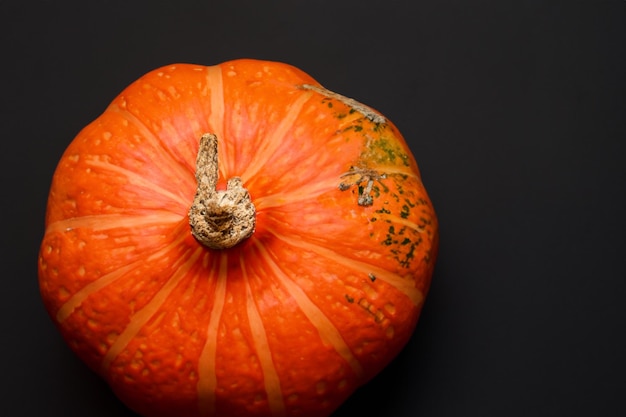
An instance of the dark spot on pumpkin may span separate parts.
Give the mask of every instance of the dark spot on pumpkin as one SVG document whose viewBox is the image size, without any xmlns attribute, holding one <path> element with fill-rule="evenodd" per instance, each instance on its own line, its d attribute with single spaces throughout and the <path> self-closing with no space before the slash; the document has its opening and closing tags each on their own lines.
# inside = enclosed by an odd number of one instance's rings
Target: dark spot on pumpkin
<svg viewBox="0 0 626 417">
<path fill-rule="evenodd" d="M 409 206 L 405 204 L 405 205 L 402 206 L 402 211 L 401 209 L 400 217 L 406 219 L 408 218 L 410 214 L 410 210 Z"/>
<path fill-rule="evenodd" d="M 367 149 L 362 156 L 363 159 L 373 161 L 377 163 L 410 166 L 410 160 L 409 156 L 406 152 L 395 139 L 382 136 L 378 138 L 369 138 L 367 145 Z M 378 132 L 379 126 L 377 126 L 373 131 Z"/>
</svg>

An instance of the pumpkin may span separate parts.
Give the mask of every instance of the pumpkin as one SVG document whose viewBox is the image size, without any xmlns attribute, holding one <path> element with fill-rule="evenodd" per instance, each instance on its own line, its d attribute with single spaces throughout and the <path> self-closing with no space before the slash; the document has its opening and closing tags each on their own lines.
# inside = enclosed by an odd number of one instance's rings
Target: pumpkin
<svg viewBox="0 0 626 417">
<path fill-rule="evenodd" d="M 328 90 L 299 69 L 283 63 L 252 60 L 236 60 L 213 66 L 175 64 L 151 71 L 126 88 L 99 117 L 80 132 L 63 154 L 52 180 L 38 265 L 40 291 L 47 311 L 72 350 L 108 383 L 116 395 L 130 408 L 147 417 L 186 416 L 328 416 L 361 385 L 381 371 L 405 346 L 415 327 L 429 287 L 437 253 L 437 220 L 410 148 L 392 122 L 368 106 Z"/>
</svg>

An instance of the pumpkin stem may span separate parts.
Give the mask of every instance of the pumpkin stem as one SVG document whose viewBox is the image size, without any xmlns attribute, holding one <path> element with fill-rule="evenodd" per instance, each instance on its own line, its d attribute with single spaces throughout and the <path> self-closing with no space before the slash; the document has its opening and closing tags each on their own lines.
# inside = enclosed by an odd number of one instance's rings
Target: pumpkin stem
<svg viewBox="0 0 626 417">
<path fill-rule="evenodd" d="M 192 235 L 205 246 L 212 249 L 226 249 L 234 246 L 252 235 L 255 228 L 255 209 L 248 192 L 242 185 L 242 180 L 238 177 L 230 178 L 227 183 L 227 190 L 216 191 L 218 179 L 218 140 L 215 134 L 204 134 L 201 138 L 196 164 L 197 191 L 189 212 L 189 220 Z"/>
</svg>

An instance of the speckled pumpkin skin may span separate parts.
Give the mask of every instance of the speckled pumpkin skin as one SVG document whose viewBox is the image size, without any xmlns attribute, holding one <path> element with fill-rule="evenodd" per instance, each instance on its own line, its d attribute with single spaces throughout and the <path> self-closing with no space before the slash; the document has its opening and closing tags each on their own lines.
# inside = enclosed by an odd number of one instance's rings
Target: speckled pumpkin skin
<svg viewBox="0 0 626 417">
<path fill-rule="evenodd" d="M 170 65 L 150 72 L 126 88 L 97 119 L 82 130 L 64 153 L 53 178 L 48 202 L 45 233 L 39 255 L 39 282 L 44 304 L 69 346 L 86 364 L 104 378 L 123 402 L 145 417 L 244 416 L 286 416 L 321 417 L 330 415 L 354 390 L 374 376 L 398 354 L 412 334 L 427 293 L 437 253 L 437 220 L 412 154 L 395 126 L 374 110 L 326 90 L 305 73 L 287 64 L 250 60 L 237 60 L 210 67 L 185 64 Z M 251 237 L 231 249 L 208 249 L 192 237 L 187 214 L 196 190 L 195 165 L 199 139 L 206 132 L 218 135 L 220 185 L 233 176 L 240 176 L 257 210 L 256 229 Z"/>
</svg>

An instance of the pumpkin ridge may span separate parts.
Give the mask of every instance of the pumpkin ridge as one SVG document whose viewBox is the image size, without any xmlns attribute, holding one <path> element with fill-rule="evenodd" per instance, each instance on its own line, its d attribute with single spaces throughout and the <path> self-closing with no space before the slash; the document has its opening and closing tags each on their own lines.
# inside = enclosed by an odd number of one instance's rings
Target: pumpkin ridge
<svg viewBox="0 0 626 417">
<path fill-rule="evenodd" d="M 110 271 L 88 283 L 72 295 L 60 306 L 55 315 L 57 322 L 62 323 L 73 313 L 76 308 L 80 306 L 85 299 L 91 295 L 96 293 L 102 289 L 128 274 L 146 262 L 141 259 L 119 267 L 114 270 Z M 177 233 L 181 236 L 163 248 L 159 249 L 153 249 L 153 253 L 146 253 L 148 260 L 156 256 L 160 256 L 178 245 L 186 238 L 185 234 Z"/>
<path fill-rule="evenodd" d="M 306 189 L 294 188 L 280 192 L 258 196 L 255 200 L 255 206 L 259 212 L 266 209 L 294 204 L 298 205 L 304 202 L 317 199 L 321 195 L 337 188 L 338 180 L 335 176 L 322 179 L 324 180 L 317 179 L 313 182 L 309 183 Z"/>
<path fill-rule="evenodd" d="M 357 271 L 365 276 L 373 275 L 392 286 L 409 298 L 415 306 L 421 305 L 424 299 L 424 295 L 420 290 L 416 288 L 414 280 L 405 278 L 399 275 L 386 270 L 373 264 L 349 258 L 338 254 L 332 250 L 322 246 L 317 243 L 311 243 L 304 240 L 297 240 L 285 236 L 268 227 L 266 230 L 277 238 L 292 246 L 310 251 L 340 264 Z"/>
<path fill-rule="evenodd" d="M 363 368 L 343 338 L 340 332 L 330 320 L 325 313 L 320 310 L 299 285 L 285 274 L 270 256 L 266 248 L 258 241 L 255 241 L 259 254 L 259 258 L 265 261 L 266 265 L 269 267 L 286 290 L 297 304 L 302 312 L 317 330 L 322 340 L 332 346 L 340 357 L 348 363 L 355 375 L 359 378 L 364 374 Z"/>
<path fill-rule="evenodd" d="M 161 210 L 154 210 L 154 212 L 143 214 L 132 215 L 126 214 L 100 214 L 79 216 L 55 221 L 47 225 L 45 233 L 65 232 L 74 229 L 83 228 L 95 231 L 106 230 L 117 228 L 142 227 L 153 225 L 161 226 L 181 221 L 184 217 L 177 213 Z"/>
<path fill-rule="evenodd" d="M 57 322 L 61 324 L 74 312 L 76 308 L 80 306 L 86 298 L 119 279 L 143 263 L 143 260 L 139 260 L 132 263 L 114 270 L 104 275 L 89 283 L 75 293 L 66 301 L 65 301 L 57 311 L 56 316 Z"/>
<path fill-rule="evenodd" d="M 396 215 L 385 213 L 378 212 L 376 215 L 377 220 L 386 221 L 389 223 L 397 224 L 406 226 L 410 228 L 419 233 L 425 233 L 426 225 L 420 225 L 414 222 Z"/>
<path fill-rule="evenodd" d="M 166 144 L 158 133 L 154 131 L 136 115 L 132 113 L 129 109 L 120 107 L 120 105 L 112 104 L 105 110 L 109 112 L 116 113 L 126 120 L 133 124 L 138 129 L 141 134 L 142 138 L 150 142 L 153 147 L 168 157 L 169 162 L 168 167 L 160 167 L 160 170 L 172 172 L 172 177 L 184 178 L 189 175 L 193 175 L 193 167 L 189 167 L 179 160 L 171 151 L 171 145 Z"/>
<path fill-rule="evenodd" d="M 247 315 L 254 342 L 255 350 L 258 356 L 263 375 L 265 388 L 269 405 L 273 415 L 284 415 L 285 411 L 285 406 L 279 377 L 273 361 L 269 345 L 267 334 L 257 307 L 250 287 L 243 257 L 242 256 L 240 264 L 245 283 L 247 299 L 246 301 Z"/>
<path fill-rule="evenodd" d="M 218 329 L 225 303 L 226 295 L 226 288 L 228 269 L 228 258 L 227 253 L 220 251 L 219 265 L 216 278 L 217 282 L 214 294 L 214 303 L 210 314 L 209 321 L 206 330 L 206 340 L 200 354 L 198 361 L 198 381 L 197 386 L 199 411 L 201 415 L 215 415 L 215 404 L 217 384 L 217 377 L 215 372 L 216 364 Z M 213 268 L 210 273 L 210 277 L 216 275 Z"/>
<path fill-rule="evenodd" d="M 124 176 L 132 186 L 145 190 L 149 193 L 154 193 L 173 201 L 181 205 L 183 209 L 180 211 L 185 212 L 189 203 L 182 196 L 175 194 L 164 188 L 148 180 L 140 175 L 118 165 L 94 159 L 91 159 L 85 162 L 91 166 L 97 168 Z M 150 199 L 145 199 L 143 200 L 150 201 Z"/>
<path fill-rule="evenodd" d="M 175 271 L 162 287 L 145 306 L 131 316 L 130 320 L 123 332 L 117 338 L 113 344 L 109 348 L 102 361 L 102 367 L 103 371 L 107 371 L 111 363 L 127 346 L 136 336 L 141 330 L 144 325 L 158 312 L 174 289 L 182 279 L 186 277 L 188 272 L 195 264 L 202 252 L 202 248 L 197 248 Z"/>
<path fill-rule="evenodd" d="M 290 104 L 283 118 L 275 129 L 271 132 L 262 140 L 255 156 L 251 164 L 247 166 L 241 175 L 243 180 L 254 178 L 257 174 L 263 170 L 267 163 L 279 148 L 285 143 L 284 138 L 295 123 L 306 102 L 310 100 L 312 94 L 305 94 L 300 96 Z M 272 167 L 272 170 L 276 170 L 278 167 Z"/>
<path fill-rule="evenodd" d="M 208 88 L 210 96 L 210 110 L 208 118 L 209 132 L 216 135 L 219 140 L 219 145 L 225 147 L 224 151 L 218 152 L 221 156 L 218 166 L 221 178 L 227 178 L 234 166 L 234 160 L 230 161 L 228 157 L 236 155 L 231 149 L 228 149 L 228 142 L 224 136 L 225 129 L 224 125 L 225 119 L 225 110 L 224 87 L 222 69 L 216 66 L 206 67 L 206 83 L 205 88 Z"/>
</svg>

